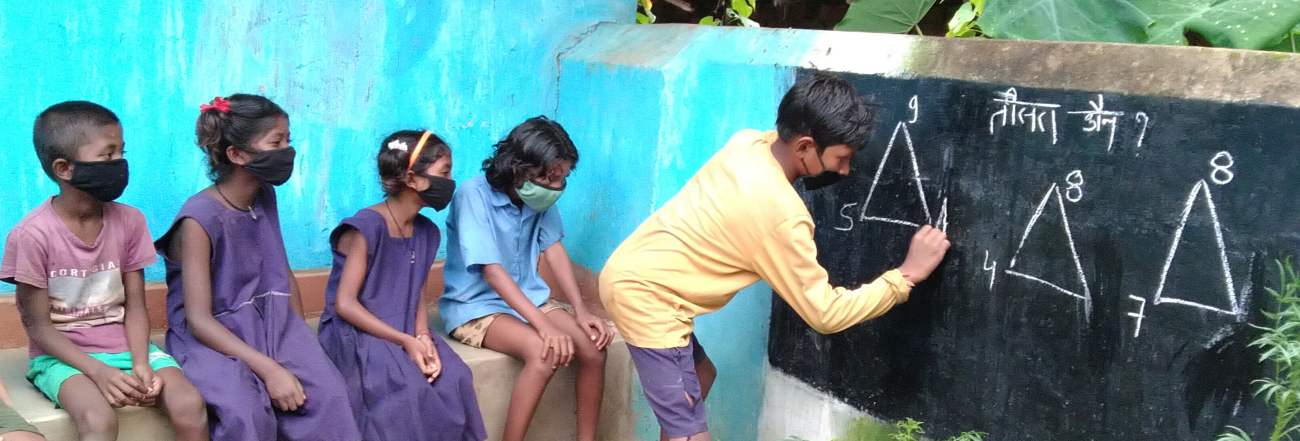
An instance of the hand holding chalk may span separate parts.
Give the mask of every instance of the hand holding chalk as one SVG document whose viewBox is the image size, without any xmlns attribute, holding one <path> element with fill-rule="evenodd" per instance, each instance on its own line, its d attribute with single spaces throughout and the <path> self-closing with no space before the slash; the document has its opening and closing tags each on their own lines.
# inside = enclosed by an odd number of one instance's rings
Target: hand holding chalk
<svg viewBox="0 0 1300 441">
<path fill-rule="evenodd" d="M 925 224 L 913 237 L 907 255 L 903 263 L 898 269 L 910 283 L 916 284 L 926 279 L 942 260 L 950 246 L 947 236 L 944 232 Z"/>
</svg>

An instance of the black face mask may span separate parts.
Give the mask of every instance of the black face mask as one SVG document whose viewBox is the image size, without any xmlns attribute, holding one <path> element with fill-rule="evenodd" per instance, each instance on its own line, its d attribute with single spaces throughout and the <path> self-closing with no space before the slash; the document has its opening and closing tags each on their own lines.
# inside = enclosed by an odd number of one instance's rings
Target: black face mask
<svg viewBox="0 0 1300 441">
<path fill-rule="evenodd" d="M 424 203 L 436 211 L 440 211 L 446 208 L 453 196 L 455 188 L 455 181 L 446 178 L 421 174 L 424 177 L 429 180 L 429 187 L 417 193 Z"/>
<path fill-rule="evenodd" d="M 113 201 L 121 195 L 128 183 L 128 165 L 124 158 L 104 161 L 90 162 L 72 161 L 74 168 L 69 184 L 74 187 L 89 194 L 96 199 L 103 202 Z"/>
<path fill-rule="evenodd" d="M 810 191 L 819 189 L 836 183 L 843 179 L 845 176 L 835 171 L 826 168 L 819 154 L 818 156 L 819 164 L 821 164 L 823 169 L 819 174 L 801 177 L 806 189 Z"/>
<path fill-rule="evenodd" d="M 245 170 L 261 181 L 275 186 L 279 186 L 288 180 L 292 174 L 296 152 L 291 146 L 279 149 L 257 152 L 252 160 L 244 166 Z"/>
</svg>

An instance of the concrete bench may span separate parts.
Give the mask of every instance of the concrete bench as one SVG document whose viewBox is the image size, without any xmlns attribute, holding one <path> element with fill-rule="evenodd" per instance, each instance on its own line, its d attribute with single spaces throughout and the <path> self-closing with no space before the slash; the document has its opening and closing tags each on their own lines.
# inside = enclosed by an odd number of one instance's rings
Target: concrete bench
<svg viewBox="0 0 1300 441">
<path fill-rule="evenodd" d="M 522 362 L 495 351 L 469 347 L 442 335 L 473 371 L 475 389 L 490 440 L 500 440 L 503 431 L 513 383 L 523 366 Z M 24 377 L 27 370 L 27 348 L 0 349 L 0 374 L 11 394 L 19 413 L 40 429 L 50 441 L 77 440 L 77 432 L 68 414 L 40 394 Z M 634 439 L 635 414 L 632 410 L 634 371 L 626 346 L 621 337 L 616 337 L 607 352 L 605 388 L 597 439 L 615 441 Z M 560 368 L 544 393 L 529 430 L 527 440 L 567 440 L 576 439 L 575 366 Z M 172 440 L 173 432 L 169 422 L 161 412 L 155 409 L 127 407 L 118 411 L 120 440 Z M 310 271 L 298 273 L 306 311 L 318 315 L 323 304 L 324 279 L 329 272 Z M 576 268 L 585 303 L 599 316 L 605 316 L 595 292 L 595 274 L 584 268 Z M 158 298 L 165 295 L 165 287 L 151 283 L 149 291 L 151 315 L 157 316 L 162 307 Z M 429 288 L 429 304 L 436 305 L 436 295 L 442 293 L 441 263 L 430 272 L 435 278 Z M 435 307 L 430 310 L 431 329 L 441 331 L 442 323 Z M 153 342 L 164 348 L 162 332 L 154 332 Z M 319 320 L 311 319 L 308 323 L 315 327 Z M 542 273 L 550 281 L 549 270 Z M 160 326 L 155 322 L 156 331 L 166 324 Z"/>
<path fill-rule="evenodd" d="M 499 440 L 503 431 L 513 383 L 523 366 L 522 362 L 495 351 L 470 347 L 448 339 L 451 345 L 473 371 L 475 388 L 490 440 Z M 41 430 L 50 441 L 78 439 L 76 429 L 67 413 L 57 408 L 25 379 L 28 358 L 25 348 L 0 351 L 0 376 L 8 387 L 20 414 Z M 631 410 L 633 368 L 625 345 L 619 337 L 608 349 L 605 388 L 598 438 L 602 440 L 633 440 L 633 416 Z M 574 397 L 576 368 L 571 366 L 558 370 L 543 396 L 528 433 L 528 439 L 547 440 L 576 439 L 576 410 Z M 121 440 L 172 440 L 172 428 L 163 414 L 155 409 L 127 407 L 118 411 Z M 161 343 L 161 335 L 156 335 L 154 343 Z"/>
<path fill-rule="evenodd" d="M 56 409 L 53 403 L 45 397 L 25 379 L 28 363 L 27 348 L 0 350 L 0 375 L 9 391 L 18 412 L 41 431 L 49 441 L 64 440 L 78 440 L 77 431 L 69 415 L 61 409 Z M 173 432 L 170 423 L 161 412 L 155 409 L 131 407 L 118 410 L 120 440 L 172 440 Z M 157 342 L 162 339 L 160 335 L 153 339 Z"/>
</svg>

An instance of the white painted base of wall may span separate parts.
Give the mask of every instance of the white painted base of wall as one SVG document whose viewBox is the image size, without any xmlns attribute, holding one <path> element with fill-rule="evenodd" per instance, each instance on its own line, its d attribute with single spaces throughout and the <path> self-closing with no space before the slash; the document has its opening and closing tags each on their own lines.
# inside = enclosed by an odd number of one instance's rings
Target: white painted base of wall
<svg viewBox="0 0 1300 441">
<path fill-rule="evenodd" d="M 795 436 L 811 441 L 829 441 L 837 437 L 841 437 L 849 422 L 866 414 L 859 410 L 767 365 L 765 377 L 765 394 L 759 425 L 759 441 L 779 441 Z"/>
</svg>

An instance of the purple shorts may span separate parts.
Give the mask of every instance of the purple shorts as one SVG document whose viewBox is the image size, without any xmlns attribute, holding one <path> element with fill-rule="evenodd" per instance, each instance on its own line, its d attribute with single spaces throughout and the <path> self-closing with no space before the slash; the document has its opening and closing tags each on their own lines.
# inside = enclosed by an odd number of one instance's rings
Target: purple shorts
<svg viewBox="0 0 1300 441">
<path fill-rule="evenodd" d="M 679 348 L 649 349 L 628 345 L 630 356 L 635 365 L 647 400 L 665 434 L 670 438 L 687 437 L 707 431 L 707 419 L 701 395 L 701 387 L 695 366 L 706 358 L 706 354 L 693 333 L 687 346 Z"/>
</svg>

